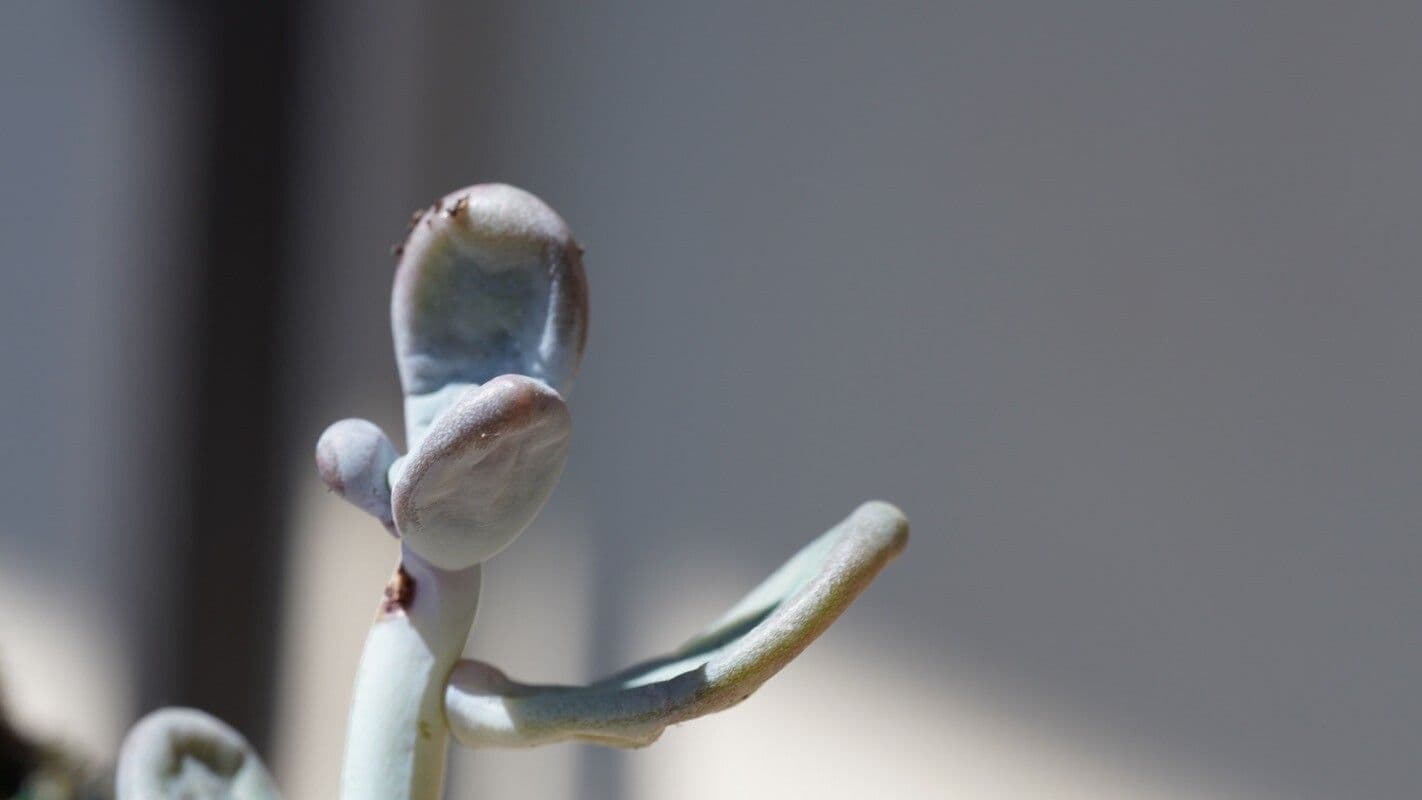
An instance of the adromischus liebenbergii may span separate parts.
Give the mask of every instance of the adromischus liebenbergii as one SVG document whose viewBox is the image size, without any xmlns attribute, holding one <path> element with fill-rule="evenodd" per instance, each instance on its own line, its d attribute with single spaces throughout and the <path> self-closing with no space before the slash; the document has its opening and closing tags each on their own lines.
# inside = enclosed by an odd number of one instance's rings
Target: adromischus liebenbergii
<svg viewBox="0 0 1422 800">
<path fill-rule="evenodd" d="M 317 467 L 328 488 L 379 520 L 398 541 L 398 564 L 380 599 L 356 675 L 341 781 L 343 800 L 433 800 L 440 798 L 449 733 L 462 745 L 524 747 L 572 739 L 613 746 L 638 747 L 652 743 L 667 726 L 729 707 L 743 700 L 812 642 L 907 544 L 907 520 L 887 502 L 869 502 L 797 553 L 714 623 L 674 651 L 584 686 L 541 686 L 515 682 L 489 663 L 460 659 L 478 604 L 482 565 L 516 540 L 546 501 L 564 468 L 571 421 L 565 401 L 580 363 L 587 332 L 587 291 L 581 251 L 564 221 L 536 196 L 504 184 L 481 184 L 451 193 L 415 215 L 398 259 L 392 302 L 393 335 L 405 403 L 407 453 L 401 456 L 391 439 L 372 422 L 352 418 L 331 425 L 317 442 Z M 190 797 L 277 798 L 274 782 L 246 741 L 222 722 L 190 709 L 164 709 L 148 716 L 126 737 L 116 781 L 120 800 Z"/>
</svg>

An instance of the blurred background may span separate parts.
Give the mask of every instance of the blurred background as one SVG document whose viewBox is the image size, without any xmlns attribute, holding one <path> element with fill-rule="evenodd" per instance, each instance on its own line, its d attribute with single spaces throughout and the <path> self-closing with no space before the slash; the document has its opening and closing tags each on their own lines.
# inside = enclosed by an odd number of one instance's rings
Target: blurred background
<svg viewBox="0 0 1422 800">
<path fill-rule="evenodd" d="M 529 680 L 580 681 L 676 645 L 800 545 L 872 496 L 897 502 L 915 523 L 910 549 L 816 645 L 742 707 L 671 731 L 652 749 L 624 754 L 576 746 L 456 755 L 448 796 L 567 798 L 1401 798 L 1422 786 L 1422 536 L 1422 314 L 1420 9 L 1415 3 L 596 3 L 316 0 L 279 3 L 17 0 L 0 8 L 0 371 L 0 503 L 0 681 L 15 726 L 103 762 L 135 718 L 160 704 L 196 704 L 230 720 L 260 745 L 292 798 L 333 797 L 355 659 L 394 552 L 378 525 L 323 492 L 310 461 L 314 441 L 330 420 L 359 415 L 401 429 L 386 310 L 395 244 L 411 211 L 458 185 L 498 179 L 534 190 L 564 215 L 585 247 L 592 294 L 591 342 L 575 394 L 572 459 L 547 512 L 486 574 L 486 595 L 470 650 Z"/>
</svg>

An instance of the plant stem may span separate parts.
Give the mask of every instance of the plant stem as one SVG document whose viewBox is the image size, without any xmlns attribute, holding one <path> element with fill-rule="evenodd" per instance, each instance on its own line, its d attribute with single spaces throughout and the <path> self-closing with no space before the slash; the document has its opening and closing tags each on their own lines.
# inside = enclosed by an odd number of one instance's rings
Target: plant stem
<svg viewBox="0 0 1422 800">
<path fill-rule="evenodd" d="M 402 545 L 401 562 L 391 580 L 365 644 L 355 683 L 343 766 L 341 799 L 346 800 L 438 800 L 441 792 L 448 735 L 443 706 L 446 681 L 462 650 L 475 617 L 480 587 L 480 566 L 454 571 L 439 569 Z"/>
</svg>

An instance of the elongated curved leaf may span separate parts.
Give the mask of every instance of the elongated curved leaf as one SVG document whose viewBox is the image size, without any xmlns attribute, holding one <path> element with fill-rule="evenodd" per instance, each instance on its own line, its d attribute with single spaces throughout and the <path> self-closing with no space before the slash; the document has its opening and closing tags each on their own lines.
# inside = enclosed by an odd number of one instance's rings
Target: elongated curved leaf
<svg viewBox="0 0 1422 800">
<path fill-rule="evenodd" d="M 884 502 L 870 502 L 801 550 L 711 626 L 671 654 L 635 666 L 587 686 L 528 685 L 514 681 L 489 664 L 466 659 L 454 670 L 446 697 L 446 715 L 456 739 L 467 746 L 525 747 L 572 739 L 623 747 L 642 747 L 654 741 L 667 726 L 725 709 L 746 698 L 815 640 L 907 543 L 908 522 L 897 508 Z"/>
</svg>

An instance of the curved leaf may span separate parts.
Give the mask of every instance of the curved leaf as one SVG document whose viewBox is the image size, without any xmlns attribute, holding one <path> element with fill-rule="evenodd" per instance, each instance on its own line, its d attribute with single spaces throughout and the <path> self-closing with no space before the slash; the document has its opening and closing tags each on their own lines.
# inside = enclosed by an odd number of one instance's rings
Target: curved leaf
<svg viewBox="0 0 1422 800">
<path fill-rule="evenodd" d="M 167 708 L 153 712 L 139 721 L 126 737 L 120 751 L 116 779 L 117 800 L 192 800 L 196 798 L 229 798 L 233 800 L 278 800 L 279 796 L 273 780 L 260 758 L 241 735 L 217 718 L 195 709 Z"/>
<path fill-rule="evenodd" d="M 467 746 L 525 747 L 572 739 L 623 747 L 642 747 L 654 741 L 667 726 L 725 709 L 745 699 L 819 636 L 907 543 L 908 522 L 897 508 L 884 502 L 870 502 L 801 550 L 711 626 L 671 654 L 635 666 L 590 685 L 577 687 L 521 684 L 490 665 L 468 659 L 455 668 L 446 697 L 446 715 L 456 739 Z"/>
<path fill-rule="evenodd" d="M 400 536 L 411 549 L 442 569 L 459 570 L 487 560 L 508 545 L 523 531 L 546 500 L 561 473 L 566 457 L 570 426 L 568 411 L 557 392 L 541 381 L 519 375 L 504 375 L 467 390 L 436 420 L 414 451 L 396 467 L 392 496 L 394 518 Z"/>
</svg>

